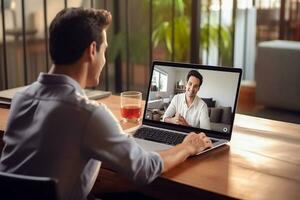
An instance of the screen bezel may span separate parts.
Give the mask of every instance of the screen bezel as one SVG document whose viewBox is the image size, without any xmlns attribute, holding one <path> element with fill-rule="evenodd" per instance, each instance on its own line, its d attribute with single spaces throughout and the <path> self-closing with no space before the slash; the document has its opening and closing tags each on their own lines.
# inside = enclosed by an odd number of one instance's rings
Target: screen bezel
<svg viewBox="0 0 300 200">
<path fill-rule="evenodd" d="M 238 68 L 226 67 L 215 66 L 209 65 L 205 65 L 185 63 L 173 62 L 157 61 L 153 61 L 151 69 L 151 73 L 148 86 L 147 96 L 145 104 L 143 119 L 143 125 L 155 126 L 155 127 L 178 131 L 187 133 L 192 132 L 204 132 L 207 136 L 222 139 L 230 140 L 232 135 L 232 131 L 234 122 L 236 109 L 239 93 L 242 74 L 242 69 Z M 176 67 L 190 69 L 194 69 L 199 70 L 199 69 L 215 71 L 231 72 L 236 73 L 239 75 L 237 88 L 235 98 L 233 109 L 233 113 L 231 123 L 231 127 L 228 133 L 224 134 L 224 133 L 212 130 L 208 130 L 200 128 L 190 127 L 181 125 L 177 125 L 159 121 L 150 120 L 145 118 L 146 114 L 146 110 L 151 86 L 152 79 L 154 68 L 156 65 L 161 66 L 172 67 Z"/>
</svg>

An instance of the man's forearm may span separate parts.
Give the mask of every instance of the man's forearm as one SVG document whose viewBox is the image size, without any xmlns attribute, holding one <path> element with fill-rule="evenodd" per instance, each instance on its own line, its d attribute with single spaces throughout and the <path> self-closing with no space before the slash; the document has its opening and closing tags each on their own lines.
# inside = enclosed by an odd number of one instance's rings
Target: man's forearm
<svg viewBox="0 0 300 200">
<path fill-rule="evenodd" d="M 164 122 L 170 123 L 174 123 L 173 118 L 169 117 L 165 117 Z"/>
<path fill-rule="evenodd" d="M 163 172 L 167 171 L 170 169 L 186 160 L 189 156 L 194 154 L 193 149 L 192 147 L 186 144 L 181 143 L 170 149 L 163 151 L 158 152 L 162 158 L 164 162 L 164 167 Z"/>
</svg>

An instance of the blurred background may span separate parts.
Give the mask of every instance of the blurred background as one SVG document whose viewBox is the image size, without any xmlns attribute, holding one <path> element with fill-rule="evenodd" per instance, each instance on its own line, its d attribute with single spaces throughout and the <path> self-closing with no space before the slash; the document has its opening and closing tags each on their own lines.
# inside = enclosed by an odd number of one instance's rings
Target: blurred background
<svg viewBox="0 0 300 200">
<path fill-rule="evenodd" d="M 48 49 L 48 26 L 58 11 L 66 7 L 74 7 L 101 8 L 109 10 L 113 16 L 113 23 L 108 31 L 108 37 L 107 64 L 101 75 L 101 82 L 97 89 L 112 91 L 115 95 L 125 90 L 135 90 L 142 91 L 145 99 L 149 81 L 152 60 L 161 60 L 181 62 L 187 62 L 241 68 L 243 69 L 243 77 L 238 106 L 239 113 L 296 123 L 300 123 L 300 95 L 298 78 L 300 74 L 300 49 L 299 45 L 300 37 L 300 0 L 134 0 L 8 0 L 1 0 L 0 35 L 0 90 L 27 85 L 35 81 L 40 72 L 46 72 L 52 67 Z M 157 81 L 167 81 L 163 72 L 157 75 Z"/>
</svg>

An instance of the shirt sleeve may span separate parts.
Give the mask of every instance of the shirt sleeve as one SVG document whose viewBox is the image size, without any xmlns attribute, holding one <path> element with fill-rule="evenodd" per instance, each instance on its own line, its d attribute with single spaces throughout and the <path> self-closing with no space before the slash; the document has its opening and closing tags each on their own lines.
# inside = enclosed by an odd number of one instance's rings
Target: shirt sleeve
<svg viewBox="0 0 300 200">
<path fill-rule="evenodd" d="M 163 116 L 163 121 L 164 121 L 166 117 L 172 117 L 176 114 L 177 100 L 178 99 L 176 94 L 171 101 L 170 105 L 168 107 Z"/>
<path fill-rule="evenodd" d="M 202 109 L 200 115 L 200 128 L 210 130 L 210 121 L 208 113 L 208 108 L 206 104 L 204 103 L 202 107 Z"/>
<path fill-rule="evenodd" d="M 155 178 L 161 174 L 163 167 L 163 161 L 159 154 L 155 152 L 147 152 L 140 147 L 134 140 L 133 138 L 124 133 L 118 121 L 107 107 L 103 105 L 101 105 L 94 110 L 90 119 L 87 125 L 86 130 L 83 136 L 82 145 L 85 153 L 89 158 L 93 158 L 104 162 L 112 169 L 122 174 L 130 179 L 140 183 L 141 184 L 146 184 L 152 182 Z"/>
</svg>

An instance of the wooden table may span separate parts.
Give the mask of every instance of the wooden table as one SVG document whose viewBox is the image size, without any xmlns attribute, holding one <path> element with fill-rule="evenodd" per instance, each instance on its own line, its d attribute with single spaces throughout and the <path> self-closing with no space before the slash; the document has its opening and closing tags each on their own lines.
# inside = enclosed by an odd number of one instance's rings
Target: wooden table
<svg viewBox="0 0 300 200">
<path fill-rule="evenodd" d="M 223 197 L 249 199 L 300 199 L 300 125 L 276 121 L 236 114 L 235 124 L 233 130 L 233 136 L 230 144 L 198 156 L 190 158 L 185 162 L 162 175 L 151 184 L 143 187 L 136 187 L 136 189 L 155 197 L 166 199 L 183 199 L 218 198 Z M 119 120 L 120 119 L 119 106 L 120 97 L 116 96 L 111 96 L 100 101 L 108 106 Z M 8 109 L 0 109 L 0 130 L 4 130 L 7 119 Z M 122 127 L 125 129 L 135 126 L 135 124 L 122 123 Z M 101 179 L 94 190 L 101 190 Z"/>
</svg>

